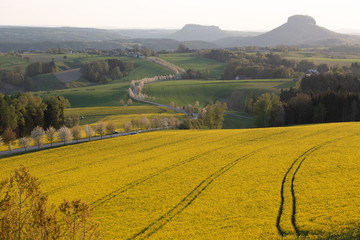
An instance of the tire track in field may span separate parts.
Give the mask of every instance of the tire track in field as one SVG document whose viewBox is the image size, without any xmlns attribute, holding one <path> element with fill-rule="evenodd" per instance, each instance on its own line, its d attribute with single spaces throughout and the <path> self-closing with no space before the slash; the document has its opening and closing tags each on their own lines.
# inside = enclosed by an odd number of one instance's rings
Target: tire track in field
<svg viewBox="0 0 360 240">
<path fill-rule="evenodd" d="M 120 194 L 141 184 L 163 173 L 172 169 L 191 162 L 197 159 L 202 156 L 210 153 L 215 152 L 220 149 L 224 148 L 224 146 L 223 146 L 204 152 L 188 159 L 182 161 L 172 165 L 159 170 L 155 172 L 143 177 L 138 179 L 123 186 L 107 194 L 91 203 L 92 208 L 95 208 L 112 199 L 116 197 Z M 287 131 L 282 131 L 277 133 L 273 133 L 268 135 L 254 138 L 247 141 L 245 142 L 250 142 L 255 141 L 261 139 L 266 139 L 266 138 L 275 136 L 283 133 Z M 239 134 L 237 133 L 226 137 L 209 142 L 211 143 L 218 142 L 224 139 L 228 139 Z M 155 157 L 151 157 L 147 160 L 155 159 Z"/>
<path fill-rule="evenodd" d="M 296 175 L 304 161 L 308 158 L 307 157 L 319 149 L 323 146 L 332 142 L 345 138 L 345 136 L 328 141 L 324 142 L 321 144 L 315 146 L 302 153 L 299 157 L 296 158 L 289 168 L 285 174 L 283 179 L 281 188 L 280 195 L 281 200 L 276 223 L 276 227 L 278 231 L 278 233 L 282 236 L 289 234 L 283 230 L 280 225 L 281 224 L 281 220 L 283 213 L 283 209 L 285 202 L 284 193 L 285 185 L 287 177 L 292 170 L 295 169 L 293 175 L 292 173 L 290 188 L 292 203 L 291 224 L 298 238 L 301 234 L 301 232 L 298 227 L 296 223 L 296 202 L 295 189 L 294 184 Z M 298 163 L 297 167 L 294 166 Z"/>
<path fill-rule="evenodd" d="M 227 164 L 206 178 L 199 184 L 187 195 L 177 204 L 171 209 L 164 214 L 156 220 L 131 237 L 130 239 L 144 239 L 149 237 L 153 234 L 160 230 L 164 225 L 170 221 L 176 216 L 185 210 L 212 182 L 238 164 L 242 160 L 244 160 L 254 155 L 266 147 L 253 151 Z"/>
<path fill-rule="evenodd" d="M 95 208 L 110 200 L 114 198 L 120 194 L 145 182 L 163 173 L 175 168 L 191 162 L 201 157 L 202 156 L 209 154 L 225 147 L 222 146 L 217 148 L 210 151 L 204 152 L 202 153 L 187 159 L 159 170 L 155 172 L 145 176 L 127 184 L 96 200 L 90 204 L 93 208 Z"/>
<path fill-rule="evenodd" d="M 280 195 L 281 200 L 276 223 L 276 227 L 278 231 L 278 233 L 282 236 L 283 236 L 287 233 L 281 228 L 281 219 L 283 215 L 283 212 L 285 201 L 284 193 L 286 180 L 290 172 L 293 170 L 296 163 L 300 162 L 300 163 L 297 168 L 298 170 L 302 162 L 311 154 L 315 151 L 320 148 L 320 145 L 316 145 L 302 153 L 299 157 L 296 158 L 288 169 L 283 178 L 281 186 Z M 295 194 L 291 196 L 293 197 L 292 201 L 294 205 L 294 198 Z M 294 214 L 292 212 L 292 215 L 291 219 L 295 218 Z M 293 229 L 297 229 L 297 226 L 296 228 Z M 296 199 L 295 202 L 296 204 Z M 293 220 L 292 223 L 293 225 Z"/>
</svg>

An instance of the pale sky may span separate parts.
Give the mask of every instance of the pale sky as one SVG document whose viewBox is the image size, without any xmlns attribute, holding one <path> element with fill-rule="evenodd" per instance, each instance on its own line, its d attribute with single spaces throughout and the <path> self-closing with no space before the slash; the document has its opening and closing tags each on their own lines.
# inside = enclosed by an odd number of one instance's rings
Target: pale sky
<svg viewBox="0 0 360 240">
<path fill-rule="evenodd" d="M 62 26 L 104 28 L 136 28 L 144 29 L 155 28 L 178 29 L 188 23 L 219 26 L 222 30 L 270 30 L 286 22 L 289 16 L 297 14 L 309 15 L 315 18 L 317 24 L 332 30 L 345 29 L 360 29 L 360 0 L 300 0 L 296 1 L 288 0 L 183 0 L 77 0 L 0 0 L 0 25 L 43 26 Z"/>
</svg>

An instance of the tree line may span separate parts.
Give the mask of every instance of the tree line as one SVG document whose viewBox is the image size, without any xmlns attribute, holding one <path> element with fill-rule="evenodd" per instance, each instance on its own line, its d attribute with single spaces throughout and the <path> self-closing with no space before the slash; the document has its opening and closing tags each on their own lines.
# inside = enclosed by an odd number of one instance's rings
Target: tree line
<svg viewBox="0 0 360 240">
<path fill-rule="evenodd" d="M 130 62 L 125 65 L 121 60 L 115 59 L 108 59 L 104 60 L 96 61 L 82 64 L 80 69 L 86 79 L 92 82 L 101 83 L 107 83 L 120 78 L 127 75 L 125 71 L 131 71 L 134 67 L 134 62 Z"/>
<path fill-rule="evenodd" d="M 15 67 L 12 69 L 0 69 L 0 83 L 3 82 L 22 88 L 25 91 L 29 91 L 33 90 L 34 86 L 34 84 L 32 78 L 33 77 L 40 74 L 51 73 L 55 72 L 56 70 L 56 65 L 54 61 L 49 62 L 45 62 L 37 61 L 39 62 L 34 62 L 29 64 L 26 68 L 25 71 L 21 68 L 19 67 Z"/>
<path fill-rule="evenodd" d="M 222 79 L 236 79 L 238 76 L 240 79 L 253 78 L 267 79 L 268 78 L 299 78 L 305 75 L 309 69 L 313 69 L 317 70 L 319 74 L 327 74 L 331 73 L 337 75 L 347 75 L 360 76 L 360 63 L 352 63 L 351 66 L 342 66 L 338 65 L 330 66 L 328 64 L 324 63 L 317 65 L 314 62 L 306 60 L 302 60 L 298 62 L 281 57 L 279 54 L 273 53 L 264 53 L 258 52 L 251 54 L 247 53 L 244 49 L 240 50 L 227 50 L 215 49 L 213 50 L 209 50 L 198 52 L 201 56 L 226 63 L 224 73 Z M 254 51 L 257 49 L 251 49 Z"/>
<path fill-rule="evenodd" d="M 0 134 L 4 133 L 6 129 L 10 129 L 14 131 L 16 135 L 20 137 L 28 135 L 37 125 L 46 128 L 52 126 L 58 129 L 64 125 L 65 116 L 64 113 L 65 108 L 71 106 L 68 100 L 61 96 L 49 96 L 42 98 L 31 93 L 27 92 L 25 93 L 19 93 L 11 95 L 6 95 L 0 94 Z"/>
<path fill-rule="evenodd" d="M 245 110 L 249 112 L 253 112 L 257 127 L 289 125 L 293 124 L 318 123 L 335 122 L 356 121 L 360 121 L 360 83 L 359 78 L 353 76 L 347 75 L 325 74 L 327 75 L 313 75 L 305 77 L 301 82 L 298 89 L 291 88 L 285 90 L 281 90 L 280 96 L 264 94 L 259 97 L 253 92 L 249 92 L 245 104 Z"/>
</svg>

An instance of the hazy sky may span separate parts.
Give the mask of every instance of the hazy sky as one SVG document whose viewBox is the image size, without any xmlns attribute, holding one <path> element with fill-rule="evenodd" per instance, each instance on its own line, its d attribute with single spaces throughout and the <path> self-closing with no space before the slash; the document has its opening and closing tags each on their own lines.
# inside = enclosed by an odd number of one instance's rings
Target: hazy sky
<svg viewBox="0 0 360 240">
<path fill-rule="evenodd" d="M 223 30 L 270 30 L 286 22 L 288 16 L 298 14 L 310 15 L 315 18 L 318 25 L 334 30 L 341 29 L 360 29 L 360 0 L 299 0 L 295 1 L 289 0 L 183 0 L 62 0 L 0 0 L 0 25 L 45 26 L 64 26 L 110 28 L 181 28 L 184 24 L 189 23 L 220 26 Z"/>
</svg>

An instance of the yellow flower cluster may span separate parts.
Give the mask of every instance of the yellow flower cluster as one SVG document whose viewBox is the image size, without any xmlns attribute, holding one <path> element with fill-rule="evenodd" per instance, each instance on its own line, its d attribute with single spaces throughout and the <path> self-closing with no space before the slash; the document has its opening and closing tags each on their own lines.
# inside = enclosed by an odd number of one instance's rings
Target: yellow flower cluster
<svg viewBox="0 0 360 240">
<path fill-rule="evenodd" d="M 360 217 L 360 152 L 359 148 L 360 136 L 360 123 L 337 123 L 279 128 L 230 130 L 165 131 L 147 133 L 85 143 L 0 159 L 0 178 L 8 176 L 10 172 L 22 165 L 29 167 L 31 173 L 41 180 L 43 189 L 48 193 L 50 202 L 58 203 L 65 199 L 81 199 L 91 204 L 94 209 L 94 218 L 101 223 L 101 230 L 106 239 L 141 239 L 145 238 L 162 239 L 292 239 L 302 236 L 311 239 L 323 239 L 332 236 L 343 238 L 356 239 L 359 233 Z"/>
</svg>

